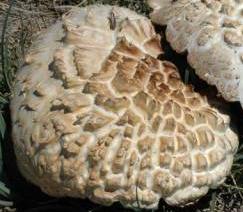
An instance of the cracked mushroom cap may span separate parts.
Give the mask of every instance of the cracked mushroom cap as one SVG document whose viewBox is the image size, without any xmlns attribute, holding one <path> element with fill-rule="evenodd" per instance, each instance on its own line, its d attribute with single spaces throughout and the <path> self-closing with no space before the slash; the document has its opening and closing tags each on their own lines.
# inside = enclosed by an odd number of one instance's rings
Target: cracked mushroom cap
<svg viewBox="0 0 243 212">
<path fill-rule="evenodd" d="M 209 106 L 207 100 L 182 83 L 176 68 L 173 64 L 155 59 L 161 51 L 159 38 L 149 20 L 127 9 L 107 6 L 91 6 L 84 8 L 77 8 L 64 15 L 62 20 L 41 34 L 34 43 L 25 61 L 25 65 L 18 72 L 11 105 L 14 145 L 18 166 L 23 176 L 50 195 L 58 197 L 67 196 L 85 198 L 104 205 L 109 205 L 118 200 L 126 207 L 156 208 L 161 197 L 170 205 L 182 205 L 193 202 L 207 193 L 208 189 L 216 187 L 222 183 L 229 172 L 238 143 L 237 137 L 229 127 L 229 117 Z M 116 28 L 111 27 L 109 19 L 111 13 L 116 15 Z"/>
<path fill-rule="evenodd" d="M 188 52 L 188 61 L 195 70 L 199 77 L 203 79 L 212 85 L 215 85 L 224 98 L 229 101 L 240 101 L 243 107 L 243 20 L 243 0 L 237 0 L 179 0 L 175 1 L 171 0 L 148 0 L 149 5 L 155 10 L 151 13 L 151 17 L 154 22 L 161 25 L 167 25 L 166 32 L 166 36 L 172 47 L 179 53 Z"/>
</svg>

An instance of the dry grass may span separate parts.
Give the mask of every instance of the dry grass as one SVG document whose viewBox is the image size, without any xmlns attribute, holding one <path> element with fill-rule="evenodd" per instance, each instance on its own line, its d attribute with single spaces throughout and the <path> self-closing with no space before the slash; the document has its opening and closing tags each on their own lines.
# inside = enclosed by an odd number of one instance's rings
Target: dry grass
<svg viewBox="0 0 243 212">
<path fill-rule="evenodd" d="M 61 200 L 49 197 L 40 192 L 37 188 L 27 183 L 18 173 L 14 159 L 10 135 L 11 124 L 9 114 L 8 104 L 11 93 L 11 89 L 16 71 L 21 65 L 25 54 L 35 34 L 48 26 L 61 16 L 62 13 L 68 10 L 73 6 L 84 6 L 95 3 L 104 4 L 108 4 L 124 6 L 136 11 L 141 14 L 148 15 L 150 11 L 144 0 L 21 0 L 0 0 L 0 50 L 1 48 L 0 57 L 0 141 L 2 142 L 3 154 L 3 161 L 0 153 L 0 179 L 4 184 L 0 183 L 0 201 L 1 211 L 14 211 L 14 207 L 21 211 L 33 212 L 38 211 L 76 211 L 90 211 L 94 212 L 103 211 L 129 211 L 116 204 L 111 207 L 107 208 L 93 204 L 87 200 L 61 199 Z M 158 211 L 243 211 L 241 207 L 243 203 L 243 181 L 242 177 L 243 165 L 243 146 L 240 146 L 239 152 L 236 156 L 231 175 L 227 180 L 223 186 L 216 190 L 210 192 L 195 205 L 181 209 L 169 207 L 162 200 Z M 185 56 L 179 56 L 174 53 L 165 41 L 163 45 L 167 53 L 162 58 L 172 61 L 179 67 L 180 73 L 185 82 L 193 84 L 198 92 L 202 94 L 207 95 L 213 105 L 231 116 L 234 129 L 239 132 L 240 139 L 243 140 L 243 111 L 238 103 L 230 104 L 216 97 L 216 92 L 215 88 L 210 86 L 198 79 L 185 61 Z M 4 206 L 11 206 L 13 202 L 12 210 Z M 162 31 L 160 27 L 158 31 Z M 5 185 L 6 183 L 10 190 Z"/>
</svg>

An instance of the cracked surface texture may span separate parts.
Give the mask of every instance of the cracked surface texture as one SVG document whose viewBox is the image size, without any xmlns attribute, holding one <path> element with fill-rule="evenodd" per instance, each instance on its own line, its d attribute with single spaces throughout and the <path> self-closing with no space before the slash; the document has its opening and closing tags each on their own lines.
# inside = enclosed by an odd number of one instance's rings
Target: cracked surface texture
<svg viewBox="0 0 243 212">
<path fill-rule="evenodd" d="M 148 0 L 149 5 L 155 10 L 151 13 L 151 17 L 154 22 L 161 25 L 166 25 L 166 36 L 172 47 L 179 53 L 188 52 L 188 61 L 195 70 L 199 77 L 203 79 L 212 85 L 215 85 L 224 98 L 229 101 L 240 101 L 243 106 L 243 0 Z"/>
<path fill-rule="evenodd" d="M 220 185 L 230 171 L 234 154 L 238 145 L 237 135 L 229 128 L 229 117 L 210 107 L 206 99 L 193 91 L 192 87 L 183 84 L 175 66 L 168 62 L 155 59 L 161 52 L 160 37 L 155 33 L 150 20 L 124 8 L 105 6 L 92 6 L 85 8 L 77 8 L 63 16 L 62 20 L 41 34 L 31 48 L 24 65 L 17 75 L 11 106 L 13 129 L 12 135 L 19 169 L 26 178 L 50 195 L 59 197 L 64 196 L 88 198 L 92 201 L 105 205 L 109 205 L 118 200 L 126 207 L 156 208 L 161 197 L 170 205 L 182 205 L 193 202 L 207 193 L 208 189 Z M 111 12 L 117 16 L 116 28 L 111 27 L 109 19 Z"/>
</svg>

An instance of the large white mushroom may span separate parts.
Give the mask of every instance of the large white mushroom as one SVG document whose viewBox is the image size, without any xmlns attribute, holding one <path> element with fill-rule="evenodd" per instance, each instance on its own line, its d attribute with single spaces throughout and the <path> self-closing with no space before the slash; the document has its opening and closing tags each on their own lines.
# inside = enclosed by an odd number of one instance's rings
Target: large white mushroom
<svg viewBox="0 0 243 212">
<path fill-rule="evenodd" d="M 90 7 L 73 9 L 58 22 L 41 34 L 31 47 L 23 67 L 18 71 L 11 106 L 14 145 L 18 166 L 23 176 L 50 195 L 58 197 L 66 196 L 84 198 L 105 205 L 110 205 L 118 200 L 126 207 L 156 208 L 161 198 L 171 205 L 184 205 L 195 201 L 207 193 L 209 188 L 214 188 L 221 184 L 229 173 L 238 144 L 237 136 L 229 127 L 229 117 L 210 107 L 207 100 L 182 83 L 176 68 L 173 64 L 155 59 L 161 53 L 160 38 L 155 32 L 151 23 L 148 19 L 124 8 L 105 6 L 88 6 Z"/>
<path fill-rule="evenodd" d="M 161 25 L 166 25 L 166 36 L 172 47 L 179 53 L 188 52 L 188 61 L 195 70 L 196 74 L 210 84 L 216 86 L 220 94 L 228 101 L 240 101 L 243 106 L 243 0 L 166 0 L 148 0 L 149 5 L 155 10 L 151 13 L 151 17 L 154 22 Z"/>
</svg>

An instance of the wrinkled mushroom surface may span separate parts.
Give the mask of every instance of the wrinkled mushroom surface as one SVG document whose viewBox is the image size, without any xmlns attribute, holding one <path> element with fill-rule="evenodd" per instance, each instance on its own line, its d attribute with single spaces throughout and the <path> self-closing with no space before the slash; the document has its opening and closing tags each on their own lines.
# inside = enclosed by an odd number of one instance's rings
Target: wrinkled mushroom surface
<svg viewBox="0 0 243 212">
<path fill-rule="evenodd" d="M 202 78 L 210 84 L 215 85 L 224 98 L 229 101 L 240 101 L 243 106 L 243 0 L 237 0 L 179 0 L 175 1 L 171 0 L 148 0 L 149 5 L 155 10 L 151 13 L 151 17 L 154 22 L 161 25 L 166 25 L 166 36 L 172 47 L 179 53 L 188 52 L 188 61 L 200 78 Z"/>
<path fill-rule="evenodd" d="M 222 183 L 229 172 L 238 143 L 237 137 L 229 127 L 229 118 L 208 105 L 207 100 L 182 83 L 176 68 L 173 64 L 155 59 L 161 52 L 160 39 L 149 20 L 124 8 L 105 6 L 90 6 L 86 8 L 77 8 L 64 15 L 62 20 L 41 34 L 32 46 L 23 66 L 18 72 L 11 105 L 14 147 L 20 171 L 29 181 L 39 186 L 42 190 L 50 195 L 59 197 L 64 196 L 88 198 L 92 201 L 105 205 L 109 205 L 118 200 L 126 207 L 156 208 L 161 197 L 170 205 L 183 205 L 194 201 L 206 194 L 209 188 L 216 187 Z M 109 20 L 111 13 L 116 16 L 116 27 L 112 26 Z"/>
</svg>

